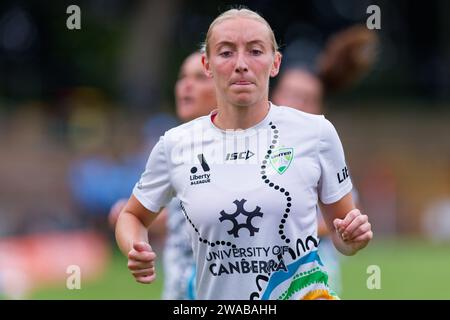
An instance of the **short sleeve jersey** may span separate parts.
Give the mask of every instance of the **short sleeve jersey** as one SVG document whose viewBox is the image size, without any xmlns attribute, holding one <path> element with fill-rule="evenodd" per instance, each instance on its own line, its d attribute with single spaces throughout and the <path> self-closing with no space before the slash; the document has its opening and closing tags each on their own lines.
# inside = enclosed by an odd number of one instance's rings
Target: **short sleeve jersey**
<svg viewBox="0 0 450 320">
<path fill-rule="evenodd" d="M 296 299 L 335 298 L 335 294 L 327 285 L 328 277 L 318 254 L 317 222 L 318 200 L 326 204 L 334 203 L 350 192 L 352 187 L 341 143 L 334 126 L 323 116 L 308 114 L 291 108 L 270 104 L 270 108 L 265 118 L 255 126 L 244 130 L 222 130 L 215 126 L 212 119 L 214 112 L 167 131 L 151 152 L 145 171 L 132 192 L 145 207 L 154 212 L 160 210 L 174 195 L 180 199 L 183 214 L 188 224 L 197 270 L 196 279 L 197 299 Z"/>
</svg>

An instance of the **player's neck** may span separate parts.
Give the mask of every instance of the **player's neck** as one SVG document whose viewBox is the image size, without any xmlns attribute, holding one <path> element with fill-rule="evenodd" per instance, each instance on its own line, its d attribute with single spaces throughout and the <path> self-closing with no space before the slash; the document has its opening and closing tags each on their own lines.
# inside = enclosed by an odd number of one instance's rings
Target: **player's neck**
<svg viewBox="0 0 450 320">
<path fill-rule="evenodd" d="M 247 129 L 252 127 L 259 123 L 266 117 L 268 113 L 270 108 L 270 104 L 268 100 L 266 100 L 259 103 L 249 106 L 235 106 L 227 104 L 219 105 L 217 115 L 214 119 L 214 124 L 221 129 L 225 130 L 230 129 L 236 130 L 237 129 Z"/>
</svg>

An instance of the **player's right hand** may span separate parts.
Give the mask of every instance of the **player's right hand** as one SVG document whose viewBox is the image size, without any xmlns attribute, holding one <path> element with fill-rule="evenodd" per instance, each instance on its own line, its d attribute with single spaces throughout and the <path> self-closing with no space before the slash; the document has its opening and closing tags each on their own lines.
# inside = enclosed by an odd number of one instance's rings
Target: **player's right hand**
<svg viewBox="0 0 450 320">
<path fill-rule="evenodd" d="M 156 277 L 155 266 L 156 255 L 152 248 L 148 243 L 144 242 L 137 242 L 133 244 L 133 248 L 129 251 L 128 256 L 128 268 L 138 283 L 148 284 L 154 281 Z"/>
</svg>

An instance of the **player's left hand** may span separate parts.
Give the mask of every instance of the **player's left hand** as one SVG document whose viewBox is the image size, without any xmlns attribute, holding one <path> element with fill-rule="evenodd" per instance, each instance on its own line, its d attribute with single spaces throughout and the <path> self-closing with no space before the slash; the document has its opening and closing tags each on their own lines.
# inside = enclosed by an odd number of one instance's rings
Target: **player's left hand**
<svg viewBox="0 0 450 320">
<path fill-rule="evenodd" d="M 349 246 L 350 254 L 354 254 L 359 250 L 367 246 L 369 242 L 373 237 L 373 233 L 371 229 L 371 225 L 368 221 L 368 216 L 363 214 L 357 209 L 354 209 L 347 213 L 344 219 L 335 219 L 333 222 L 336 231 L 345 244 Z"/>
</svg>

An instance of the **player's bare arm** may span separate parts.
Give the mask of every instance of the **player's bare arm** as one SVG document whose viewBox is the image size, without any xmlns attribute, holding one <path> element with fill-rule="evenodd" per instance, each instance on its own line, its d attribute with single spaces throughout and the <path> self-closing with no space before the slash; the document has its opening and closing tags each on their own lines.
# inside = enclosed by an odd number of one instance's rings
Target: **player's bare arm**
<svg viewBox="0 0 450 320">
<path fill-rule="evenodd" d="M 331 233 L 334 245 L 343 255 L 354 255 L 358 250 L 365 248 L 373 237 L 373 233 L 371 229 L 371 225 L 368 220 L 368 216 L 356 209 L 352 198 L 352 194 L 348 192 L 348 194 L 335 203 L 329 204 L 325 204 L 321 203 L 321 208 L 328 226 L 332 230 L 337 231 Z"/>
<path fill-rule="evenodd" d="M 155 267 L 154 263 L 157 256 L 148 242 L 148 229 L 159 214 L 152 212 L 147 209 L 132 195 L 119 215 L 116 226 L 115 233 L 118 245 L 123 254 L 128 257 L 128 267 L 137 282 L 143 283 L 147 284 L 153 282 L 156 276 Z"/>
</svg>

